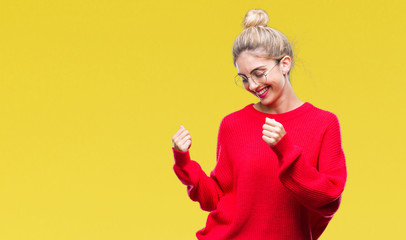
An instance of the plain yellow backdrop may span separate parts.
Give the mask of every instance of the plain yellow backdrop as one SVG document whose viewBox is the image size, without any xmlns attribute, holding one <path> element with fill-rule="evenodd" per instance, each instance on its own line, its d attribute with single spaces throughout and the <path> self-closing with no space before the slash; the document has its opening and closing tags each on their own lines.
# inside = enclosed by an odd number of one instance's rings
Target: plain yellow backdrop
<svg viewBox="0 0 406 240">
<path fill-rule="evenodd" d="M 172 136 L 182 124 L 190 131 L 193 142 L 190 153 L 208 174 L 214 167 L 218 128 L 222 117 L 258 100 L 254 96 L 236 87 L 233 81 L 236 71 L 232 63 L 231 49 L 234 39 L 242 30 L 241 23 L 246 12 L 253 8 L 264 8 L 270 16 L 269 25 L 283 32 L 293 42 L 296 61 L 291 80 L 297 97 L 320 108 L 334 112 L 339 117 L 348 171 L 348 179 L 341 207 L 320 239 L 401 239 L 406 237 L 404 232 L 405 198 L 405 99 L 405 2 L 401 1 L 257 1 L 123 1 L 46 1 L 1 1 L 0 9 L 0 239 L 76 239 L 195 239 L 195 232 L 204 227 L 208 212 L 201 211 L 199 204 L 188 199 L 186 188 L 173 173 Z"/>
</svg>

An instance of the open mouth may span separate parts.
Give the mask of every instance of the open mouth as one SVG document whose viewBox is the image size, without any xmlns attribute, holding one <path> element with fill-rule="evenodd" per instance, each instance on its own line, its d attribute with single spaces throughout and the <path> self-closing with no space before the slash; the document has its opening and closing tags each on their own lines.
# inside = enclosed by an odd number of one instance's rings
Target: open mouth
<svg viewBox="0 0 406 240">
<path fill-rule="evenodd" d="M 261 98 L 265 97 L 268 92 L 268 91 L 270 87 L 269 86 L 265 88 L 261 90 L 261 91 L 256 93 L 259 98 Z"/>
</svg>

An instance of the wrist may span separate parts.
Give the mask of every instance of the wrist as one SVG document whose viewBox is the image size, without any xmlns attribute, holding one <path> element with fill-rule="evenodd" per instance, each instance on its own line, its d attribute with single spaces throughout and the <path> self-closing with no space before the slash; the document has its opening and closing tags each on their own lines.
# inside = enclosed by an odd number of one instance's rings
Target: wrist
<svg viewBox="0 0 406 240">
<path fill-rule="evenodd" d="M 189 150 L 185 151 L 186 152 L 180 151 L 172 147 L 175 162 L 175 166 L 176 165 L 182 168 L 183 167 L 187 165 L 191 160 L 190 157 Z"/>
</svg>

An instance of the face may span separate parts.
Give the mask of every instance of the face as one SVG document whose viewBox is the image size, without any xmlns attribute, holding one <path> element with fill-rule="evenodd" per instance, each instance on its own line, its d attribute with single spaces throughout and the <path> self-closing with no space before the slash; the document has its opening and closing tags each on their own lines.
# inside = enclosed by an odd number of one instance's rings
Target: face
<svg viewBox="0 0 406 240">
<path fill-rule="evenodd" d="M 288 56 L 284 57 L 278 65 L 276 60 L 263 58 L 246 51 L 245 51 L 240 54 L 236 60 L 236 66 L 239 74 L 244 75 L 249 78 L 247 84 L 245 84 L 245 89 L 254 95 L 260 100 L 262 104 L 267 105 L 272 104 L 281 97 L 286 89 L 287 81 L 287 78 L 283 76 L 289 71 L 290 65 L 290 57 Z M 265 74 L 267 76 L 262 76 L 263 81 L 255 83 L 251 78 L 251 76 L 257 77 L 257 78 L 261 76 L 261 74 Z"/>
</svg>

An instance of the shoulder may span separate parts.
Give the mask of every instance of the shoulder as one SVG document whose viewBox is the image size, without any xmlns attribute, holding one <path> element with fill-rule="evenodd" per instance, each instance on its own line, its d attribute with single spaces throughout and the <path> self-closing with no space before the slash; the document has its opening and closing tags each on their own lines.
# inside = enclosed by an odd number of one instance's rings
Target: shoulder
<svg viewBox="0 0 406 240">
<path fill-rule="evenodd" d="M 252 104 L 248 104 L 242 108 L 233 112 L 227 114 L 223 117 L 222 122 L 232 123 L 238 121 L 244 117 L 245 115 L 246 117 L 246 112 L 249 107 L 251 107 Z"/>
<path fill-rule="evenodd" d="M 328 110 L 322 109 L 312 104 L 310 105 L 312 105 L 312 109 L 313 113 L 314 114 L 320 117 L 327 118 L 337 118 L 336 114 Z"/>
<path fill-rule="evenodd" d="M 316 123 L 326 127 L 326 128 L 333 127 L 339 127 L 339 120 L 337 115 L 331 111 L 323 109 L 322 109 L 311 104 L 312 108 L 311 107 L 311 111 L 309 111 L 311 117 Z"/>
<path fill-rule="evenodd" d="M 229 113 L 225 115 L 222 119 L 220 124 L 220 128 L 232 128 L 233 126 L 242 124 L 242 120 L 243 122 L 246 118 L 247 112 L 246 114 L 247 109 L 253 104 L 249 104 L 239 109 Z"/>
</svg>

